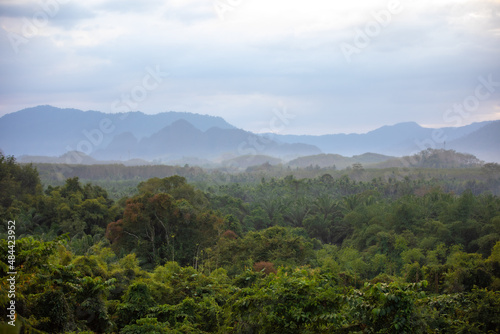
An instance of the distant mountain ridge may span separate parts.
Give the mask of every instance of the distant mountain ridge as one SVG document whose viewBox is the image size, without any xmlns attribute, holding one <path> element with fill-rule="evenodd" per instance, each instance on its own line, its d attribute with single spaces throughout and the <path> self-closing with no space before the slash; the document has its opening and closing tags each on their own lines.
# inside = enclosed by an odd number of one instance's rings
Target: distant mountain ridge
<svg viewBox="0 0 500 334">
<path fill-rule="evenodd" d="M 140 166 L 151 165 L 151 163 L 147 161 L 141 159 L 119 160 L 98 160 L 84 154 L 84 153 L 76 151 L 72 151 L 64 154 L 58 157 L 38 156 L 23 155 L 17 158 L 17 161 L 21 163 L 35 163 L 40 164 L 44 163 L 49 164 L 67 164 L 90 165 L 106 165 L 121 164 L 127 166 Z"/>
<path fill-rule="evenodd" d="M 217 159 L 221 154 L 230 157 L 248 154 L 266 154 L 291 159 L 301 155 L 308 155 L 322 153 L 319 149 L 311 145 L 299 143 L 293 144 L 277 142 L 237 128 L 218 117 L 188 113 L 166 112 L 154 115 L 148 115 L 138 112 L 132 112 L 121 114 L 107 114 L 95 111 L 83 111 L 75 109 L 62 109 L 49 106 L 40 106 L 8 114 L 0 118 L 0 148 L 5 154 L 19 156 L 45 156 L 58 157 L 70 151 L 78 151 L 101 161 L 109 161 L 139 159 L 162 162 L 195 157 L 201 159 Z M 74 158 L 71 163 L 82 163 L 81 156 L 69 156 Z"/>
<path fill-rule="evenodd" d="M 483 160 L 500 162 L 500 137 L 500 121 L 487 121 L 459 127 L 448 127 L 436 129 L 423 127 L 414 122 L 399 123 L 394 125 L 384 126 L 364 134 L 337 134 L 316 136 L 300 135 L 276 135 L 277 140 L 288 143 L 300 142 L 316 146 L 324 152 L 338 154 L 344 156 L 351 156 L 370 152 L 392 156 L 400 156 L 411 155 L 429 148 L 435 149 L 452 148 L 458 151 L 474 154 Z M 487 130 L 488 136 L 482 131 Z"/>
<path fill-rule="evenodd" d="M 165 161 L 177 160 L 188 157 L 194 157 L 212 160 L 216 160 L 223 155 L 236 156 L 247 154 L 250 152 L 282 157 L 293 157 L 315 153 L 320 153 L 319 149 L 311 145 L 298 143 L 294 144 L 280 143 L 263 139 L 255 134 L 240 129 L 232 128 L 221 129 L 214 127 L 204 131 L 198 129 L 185 120 L 180 119 L 151 135 L 140 140 L 136 140 L 128 134 L 117 135 L 106 148 L 97 151 L 92 155 L 99 159 L 121 159 L 126 151 L 129 159 L 131 157 L 149 160 L 158 159 Z"/>
<path fill-rule="evenodd" d="M 447 148 L 455 149 L 456 151 L 472 153 L 482 160 L 489 162 L 500 162 L 500 121 L 495 121 L 487 124 L 483 127 L 462 137 L 456 139 L 447 144 Z"/>
<path fill-rule="evenodd" d="M 392 159 L 373 164 L 368 167 L 375 168 L 402 168 L 409 167 L 432 168 L 462 168 L 479 167 L 483 165 L 485 161 L 482 161 L 472 154 L 460 153 L 453 150 L 435 149 L 429 149 L 410 156 L 406 156 Z"/>
<path fill-rule="evenodd" d="M 413 122 L 384 126 L 364 134 L 336 134 L 317 136 L 303 135 L 255 134 L 235 127 L 219 117 L 181 112 L 165 112 L 150 116 L 140 112 L 109 114 L 96 111 L 83 111 L 75 109 L 62 109 L 50 106 L 39 106 L 4 115 L 0 120 L 0 150 L 7 155 L 46 157 L 60 157 L 68 152 L 79 151 L 98 161 L 125 161 L 168 162 L 197 161 L 204 164 L 219 163 L 243 156 L 271 156 L 294 166 L 311 165 L 300 156 L 315 156 L 313 161 L 319 161 L 318 165 L 333 164 L 339 168 L 361 158 L 367 152 L 372 152 L 371 158 L 387 160 L 395 156 L 408 156 L 429 148 L 454 150 L 475 155 L 480 159 L 489 162 L 500 162 L 500 121 L 481 122 L 459 127 L 447 127 L 439 129 L 425 128 Z M 229 164 L 249 165 L 246 159 L 234 160 Z M 362 163 L 376 163 L 381 161 L 358 161 Z"/>
<path fill-rule="evenodd" d="M 45 105 L 21 110 L 4 116 L 0 118 L 0 148 L 8 154 L 16 155 L 36 155 L 59 156 L 69 151 L 75 150 L 82 151 L 90 155 L 96 150 L 107 146 L 112 140 L 114 136 L 127 132 L 139 139 L 147 137 L 178 120 L 182 119 L 187 121 L 200 130 L 205 131 L 213 127 L 224 129 L 232 129 L 236 128 L 220 117 L 180 112 L 165 112 L 153 115 L 148 115 L 141 112 L 136 112 L 109 114 L 96 111 L 83 111 L 75 109 L 63 109 Z M 92 150 L 85 152 L 87 147 L 81 143 L 85 141 L 90 142 Z M 101 142 L 96 144 L 98 138 L 96 130 L 103 134 Z M 113 131 L 104 133 L 102 126 Z M 81 147 L 77 147 L 79 143 Z"/>
<path fill-rule="evenodd" d="M 365 154 L 349 157 L 336 154 L 324 154 L 300 157 L 288 162 L 287 166 L 302 168 L 310 167 L 329 168 L 344 169 L 351 166 L 356 163 L 360 163 L 363 165 L 367 165 L 379 163 L 394 159 L 394 157 L 371 153 L 365 153 Z"/>
</svg>

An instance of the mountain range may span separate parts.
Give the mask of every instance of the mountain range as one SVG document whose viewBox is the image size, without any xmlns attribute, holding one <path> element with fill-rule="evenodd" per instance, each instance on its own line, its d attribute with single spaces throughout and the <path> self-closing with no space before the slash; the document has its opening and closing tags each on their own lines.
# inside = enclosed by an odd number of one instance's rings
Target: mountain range
<svg viewBox="0 0 500 334">
<path fill-rule="evenodd" d="M 414 122 L 399 123 L 391 126 L 384 126 L 364 134 L 336 134 L 316 136 L 300 135 L 285 135 L 278 137 L 281 141 L 289 143 L 300 142 L 316 146 L 325 153 L 332 153 L 349 156 L 362 154 L 368 152 L 396 156 L 410 155 L 429 148 L 438 149 L 452 149 L 462 152 L 470 153 L 485 161 L 500 161 L 500 150 L 498 146 L 500 142 L 500 121 L 486 121 L 459 127 L 447 127 L 436 129 L 423 127 Z"/>
<path fill-rule="evenodd" d="M 39 106 L 4 115 L 0 120 L 0 148 L 4 154 L 18 156 L 26 155 L 35 156 L 60 156 L 68 152 L 78 151 L 98 160 L 118 160 L 141 159 L 159 162 L 166 162 L 193 157 L 212 160 L 225 159 L 241 155 L 256 154 L 270 155 L 289 160 L 301 156 L 322 153 L 317 147 L 308 144 L 280 142 L 236 128 L 219 117 L 189 113 L 167 112 L 151 115 L 147 115 L 140 112 L 133 112 L 118 114 L 107 114 L 95 111 L 84 111 L 73 109 L 61 109 L 50 106 Z M 81 155 L 68 155 L 67 163 L 81 163 Z"/>
<path fill-rule="evenodd" d="M 329 164 L 344 165 L 339 161 L 340 156 L 359 156 L 369 151 L 374 154 L 362 157 L 374 163 L 396 156 L 412 155 L 427 148 L 444 148 L 472 154 L 487 162 L 500 162 L 500 121 L 491 121 L 476 123 L 460 127 L 446 127 L 438 129 L 426 128 L 412 122 L 385 126 L 363 134 L 333 134 L 317 136 L 299 135 L 255 134 L 235 127 L 219 117 L 181 112 L 165 112 L 154 115 L 149 115 L 139 112 L 108 114 L 96 111 L 83 111 L 75 109 L 62 109 L 50 106 L 39 106 L 7 114 L 0 118 L 0 149 L 5 154 L 19 157 L 23 155 L 38 156 L 64 157 L 67 163 L 80 163 L 78 154 L 66 154 L 77 150 L 90 157 L 86 161 L 124 161 L 131 160 L 136 162 L 147 161 L 168 163 L 188 161 L 211 162 L 228 162 L 243 156 L 270 156 L 276 158 L 271 164 L 279 160 L 288 161 L 291 166 L 310 165 L 301 156 L 316 156 L 316 160 Z"/>
</svg>

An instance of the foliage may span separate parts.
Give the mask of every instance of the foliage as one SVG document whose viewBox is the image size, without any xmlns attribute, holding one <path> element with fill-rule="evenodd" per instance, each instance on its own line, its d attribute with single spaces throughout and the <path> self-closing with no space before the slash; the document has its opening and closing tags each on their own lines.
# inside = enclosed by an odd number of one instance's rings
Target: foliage
<svg viewBox="0 0 500 334">
<path fill-rule="evenodd" d="M 229 310 L 226 322 L 229 328 L 238 333 L 330 333 L 342 323 L 343 317 L 340 313 L 341 298 L 335 285 L 335 280 L 328 276 L 324 276 L 314 271 L 303 269 L 297 269 L 290 273 L 281 270 L 257 281 L 251 286 L 238 290 L 229 301 Z"/>
<path fill-rule="evenodd" d="M 106 236 L 111 242 L 116 251 L 133 252 L 137 253 L 142 263 L 154 266 L 169 261 L 179 261 L 182 265 L 191 264 L 196 266 L 201 249 L 214 243 L 222 225 L 222 219 L 212 213 L 192 204 L 186 198 L 197 200 L 198 205 L 203 205 L 203 201 L 199 199 L 198 193 L 191 190 L 182 178 L 172 177 L 142 185 L 140 194 L 127 200 L 122 219 L 109 224 L 106 231 Z M 159 183 L 178 197 L 177 199 L 172 195 L 154 190 L 159 187 Z"/>
<path fill-rule="evenodd" d="M 74 175 L 56 185 L 48 185 L 43 192 L 37 169 L 30 165 L 19 166 L 13 157 L 0 157 L 0 211 L 6 220 L 16 220 L 16 320 L 23 332 L 44 333 L 369 333 L 500 333 L 500 200 L 495 190 L 499 183 L 497 165 L 487 165 L 477 169 L 445 170 L 376 170 L 356 165 L 350 171 L 328 171 L 315 168 L 290 172 L 274 166 L 252 169 L 247 173 L 229 175 L 216 171 L 205 173 L 195 168 L 170 168 L 169 172 L 181 171 L 182 176 L 165 173 L 166 169 L 151 166 L 151 179 L 136 179 L 137 188 L 115 202 L 103 186 L 82 182 Z M 8 256 L 0 258 L 0 315 L 6 320 Z M 74 168 L 93 177 L 112 171 L 125 179 L 127 168 L 106 166 L 102 170 L 79 166 Z M 6 237 L 10 234 L 2 223 L 0 254 L 14 252 Z M 423 152 L 420 163 L 428 167 L 442 152 Z M 196 187 L 186 179 L 195 180 Z"/>
<path fill-rule="evenodd" d="M 390 283 L 382 283 L 372 284 L 366 283 L 363 289 L 353 291 L 345 298 L 349 307 L 348 311 L 350 324 L 349 328 L 353 329 L 358 328 L 368 333 L 425 333 L 425 322 L 416 305 L 417 300 L 425 295 L 420 291 L 426 284 L 426 280 L 421 283 L 406 284 Z"/>
</svg>

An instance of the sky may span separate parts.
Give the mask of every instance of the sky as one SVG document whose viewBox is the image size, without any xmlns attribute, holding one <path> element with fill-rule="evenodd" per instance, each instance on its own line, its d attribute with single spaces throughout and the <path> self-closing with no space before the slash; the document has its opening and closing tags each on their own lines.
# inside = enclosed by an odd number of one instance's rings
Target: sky
<svg viewBox="0 0 500 334">
<path fill-rule="evenodd" d="M 414 121 L 425 127 L 461 126 L 475 122 L 500 119 L 500 0 L 357 0 L 345 1 L 323 0 L 85 0 L 0 0 L 0 116 L 29 107 L 48 104 L 58 107 L 111 112 L 140 111 L 151 114 L 167 111 L 181 111 L 220 116 L 239 128 L 259 133 L 268 132 L 291 134 L 363 133 L 385 125 Z"/>
</svg>

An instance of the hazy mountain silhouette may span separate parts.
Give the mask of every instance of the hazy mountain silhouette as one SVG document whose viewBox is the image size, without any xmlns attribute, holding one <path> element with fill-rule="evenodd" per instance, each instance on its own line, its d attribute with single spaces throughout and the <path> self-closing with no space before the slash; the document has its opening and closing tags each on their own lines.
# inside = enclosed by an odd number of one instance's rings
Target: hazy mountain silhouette
<svg viewBox="0 0 500 334">
<path fill-rule="evenodd" d="M 472 153 L 480 159 L 489 162 L 500 162 L 500 121 L 494 121 L 475 131 L 464 136 L 454 140 L 447 144 L 447 148 L 451 148 L 457 151 L 463 152 Z"/>
<path fill-rule="evenodd" d="M 451 149 L 428 149 L 411 156 L 406 156 L 392 159 L 371 165 L 370 167 L 377 168 L 399 168 L 412 167 L 435 168 L 460 168 L 479 167 L 485 162 L 479 159 L 474 155 L 466 153 L 461 153 Z"/>
<path fill-rule="evenodd" d="M 159 159 L 163 161 L 171 161 L 191 157 L 214 160 L 221 156 L 237 156 L 250 153 L 259 154 L 268 154 L 273 156 L 290 157 L 319 153 L 319 149 L 311 145 L 301 144 L 289 144 L 268 140 L 249 132 L 234 128 L 223 129 L 216 127 L 203 131 L 195 127 L 187 121 L 180 119 L 148 137 L 138 140 L 132 137 L 130 133 L 121 134 L 115 137 L 111 143 L 104 149 L 96 151 L 93 156 L 99 159 L 121 159 L 126 149 L 128 157 L 147 159 Z"/>
<path fill-rule="evenodd" d="M 491 121 L 472 124 L 460 127 L 448 127 L 437 129 L 423 127 L 414 122 L 401 123 L 394 125 L 382 127 L 364 134 L 337 134 L 316 136 L 298 135 L 277 135 L 275 139 L 289 143 L 299 142 L 314 145 L 326 153 L 332 153 L 349 156 L 371 152 L 387 155 L 400 156 L 413 154 L 429 148 L 437 149 L 446 148 L 453 142 L 453 148 L 458 151 L 476 154 L 475 150 L 481 147 L 485 150 L 484 154 L 488 154 L 491 160 L 500 161 L 500 151 L 497 145 L 498 139 L 493 135 L 494 129 L 488 131 L 489 135 L 481 134 L 484 128 L 496 121 Z M 475 133 L 474 146 L 466 137 Z"/>
<path fill-rule="evenodd" d="M 0 118 L 0 150 L 6 155 L 56 156 L 60 156 L 68 152 L 79 151 L 99 161 L 123 161 L 133 159 L 142 159 L 150 161 L 211 161 L 220 162 L 240 156 L 268 155 L 287 161 L 303 156 L 317 155 L 323 153 L 335 155 L 318 156 L 314 160 L 322 163 L 314 163 L 301 160 L 295 161 L 292 165 L 316 165 L 333 164 L 338 165 L 351 164 L 353 160 L 338 164 L 334 158 L 359 155 L 368 152 L 389 156 L 408 156 L 429 148 L 441 149 L 445 148 L 472 154 L 485 161 L 500 162 L 500 121 L 482 122 L 460 127 L 449 127 L 438 129 L 425 128 L 414 122 L 401 123 L 382 127 L 364 134 L 336 134 L 317 136 L 293 135 L 259 135 L 236 128 L 219 117 L 180 112 L 166 112 L 150 116 L 140 112 L 109 114 L 96 111 L 83 111 L 75 109 L 62 109 L 50 106 L 37 106 L 6 115 Z"/>
<path fill-rule="evenodd" d="M 150 136 L 176 121 L 182 119 L 186 120 L 198 129 L 205 131 L 213 127 L 224 129 L 230 129 L 235 128 L 220 117 L 180 112 L 166 112 L 153 115 L 149 115 L 139 112 L 133 112 L 117 114 L 108 114 L 96 111 L 83 111 L 75 109 L 62 109 L 50 106 L 36 106 L 38 107 L 24 109 L 20 111 L 5 115 L 0 118 L 0 148 L 7 154 L 19 156 L 24 154 L 37 155 L 59 156 L 69 151 L 78 150 L 90 155 L 100 149 L 107 147 L 115 136 L 123 133 L 128 132 L 138 139 Z M 97 130 L 102 134 L 102 138 L 98 135 Z"/>
</svg>

